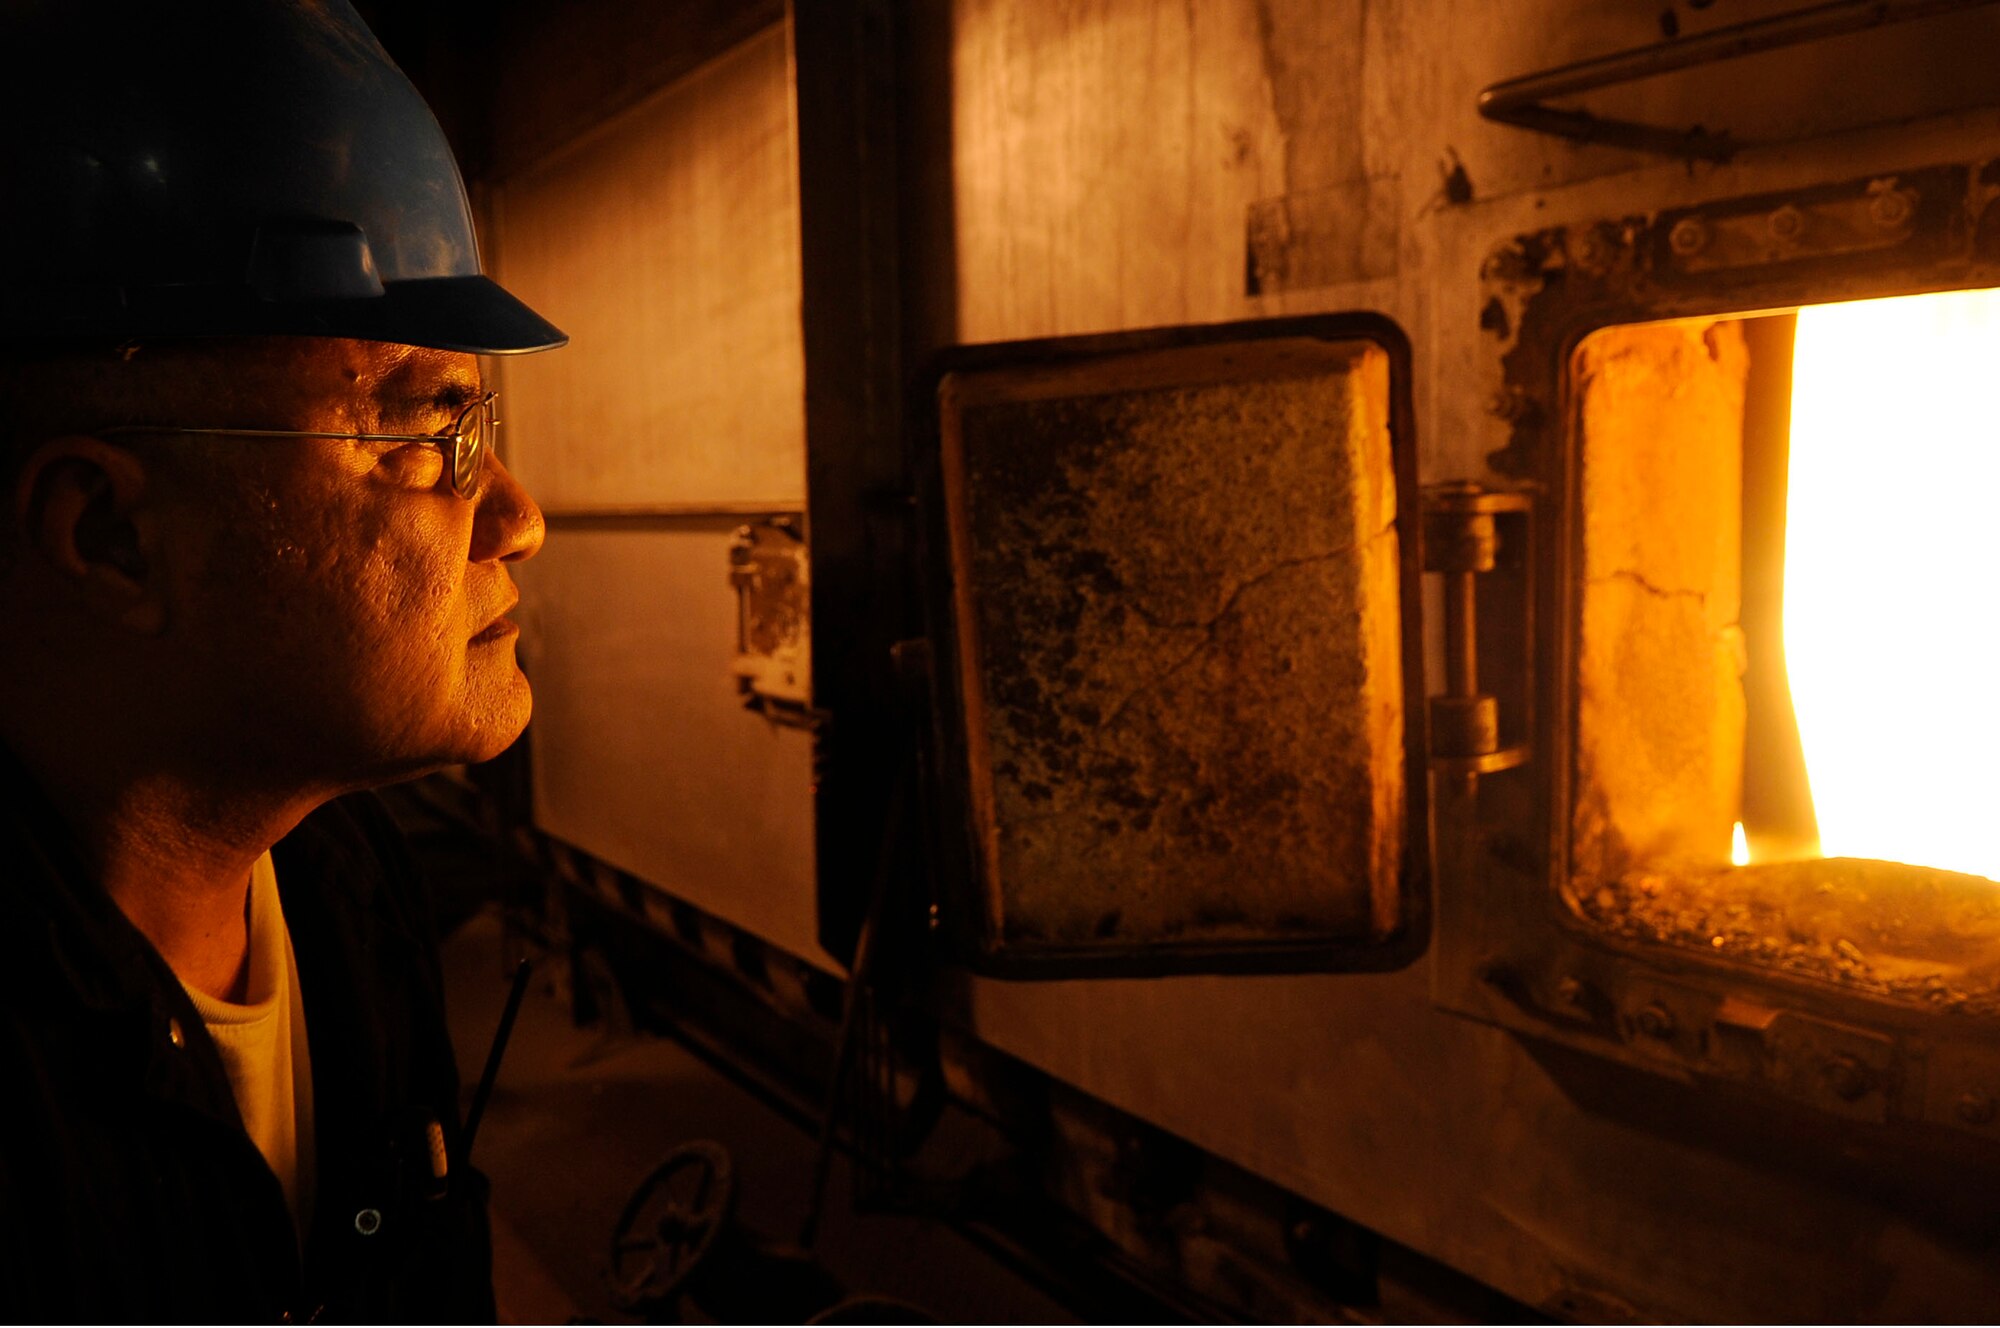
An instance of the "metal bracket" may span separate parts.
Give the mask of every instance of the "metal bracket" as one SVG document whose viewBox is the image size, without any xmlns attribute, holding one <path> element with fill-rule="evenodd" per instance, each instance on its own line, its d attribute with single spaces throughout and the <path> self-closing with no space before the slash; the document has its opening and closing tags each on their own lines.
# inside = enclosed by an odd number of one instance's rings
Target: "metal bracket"
<svg viewBox="0 0 2000 1328">
<path fill-rule="evenodd" d="M 1479 775 L 1516 767 L 1528 761 L 1531 749 L 1525 742 L 1502 746 L 1500 700 L 1480 689 L 1477 638 L 1477 578 L 1499 567 L 1500 518 L 1511 515 L 1524 525 L 1532 508 L 1527 494 L 1489 491 L 1470 483 L 1444 483 L 1424 488 L 1423 567 L 1444 577 L 1445 691 L 1429 698 L 1430 750 L 1433 768 L 1441 775 L 1456 777 L 1470 790 Z"/>
<path fill-rule="evenodd" d="M 798 521 L 785 515 L 739 526 L 730 545 L 730 581 L 738 596 L 738 625 L 736 649 L 732 667 L 745 707 L 782 726 L 817 729 L 825 717 L 811 706 L 810 568 L 807 546 Z"/>
<path fill-rule="evenodd" d="M 1507 969 L 1488 977 L 1519 1007 L 1546 1021 L 1545 1029 L 1587 1039 L 1607 1037 L 1620 1041 L 1641 1064 L 1686 1082 L 1704 1077 L 1738 1083 L 1838 1117 L 1877 1124 L 1926 1114 L 1936 1122 L 1977 1131 L 1990 1124 L 1994 1113 L 1989 1065 L 1952 1063 L 1927 1111 L 1923 1078 L 1900 1038 L 1891 1031 L 1824 1018 L 1743 992 L 1740 981 L 1726 980 L 1722 990 L 1658 978 L 1621 964 L 1542 972 L 1539 978 Z"/>
<path fill-rule="evenodd" d="M 1721 28 L 1685 39 L 1675 39 L 1497 83 L 1478 94 L 1478 112 L 1486 119 L 1580 142 L 1595 143 L 1693 160 L 1728 161 L 1743 145 L 1725 131 L 1712 131 L 1700 125 L 1680 130 L 1594 115 L 1586 111 L 1547 106 L 1549 99 L 1582 94 L 1655 76 L 1919 19 L 1934 17 L 1996 3 L 1990 0 L 1835 0 L 1817 6 Z"/>
</svg>

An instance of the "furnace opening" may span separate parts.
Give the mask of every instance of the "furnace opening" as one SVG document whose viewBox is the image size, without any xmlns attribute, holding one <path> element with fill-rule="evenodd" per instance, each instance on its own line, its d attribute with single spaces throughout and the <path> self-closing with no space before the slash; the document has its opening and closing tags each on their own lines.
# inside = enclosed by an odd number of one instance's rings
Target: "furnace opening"
<svg viewBox="0 0 2000 1328">
<path fill-rule="evenodd" d="M 1986 679 L 2000 653 L 2000 575 L 1983 506 L 2000 487 L 2000 420 L 1986 387 L 2000 371 L 2000 291 L 1971 291 L 1807 307 L 1791 313 L 1608 327 L 1579 345 L 1571 365 L 1581 487 L 1570 894 L 1582 915 L 1614 931 L 1926 1003 L 2000 1005 L 2000 765 L 2000 693 Z"/>
</svg>

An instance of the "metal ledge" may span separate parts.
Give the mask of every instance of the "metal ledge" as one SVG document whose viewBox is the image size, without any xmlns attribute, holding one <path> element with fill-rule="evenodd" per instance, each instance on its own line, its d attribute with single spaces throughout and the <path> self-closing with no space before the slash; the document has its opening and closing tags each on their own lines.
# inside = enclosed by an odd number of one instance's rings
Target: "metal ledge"
<svg viewBox="0 0 2000 1328">
<path fill-rule="evenodd" d="M 1477 108 L 1486 119 L 1584 143 L 1593 143 L 1693 160 L 1725 162 L 1744 146 L 1726 131 L 1712 131 L 1701 125 L 1679 130 L 1545 105 L 1550 99 L 1587 93 L 1652 77 L 1914 20 L 1930 18 L 1990 5 L 1996 0 L 1835 0 L 1829 3 L 1580 62 L 1494 84 L 1478 94 Z"/>
</svg>

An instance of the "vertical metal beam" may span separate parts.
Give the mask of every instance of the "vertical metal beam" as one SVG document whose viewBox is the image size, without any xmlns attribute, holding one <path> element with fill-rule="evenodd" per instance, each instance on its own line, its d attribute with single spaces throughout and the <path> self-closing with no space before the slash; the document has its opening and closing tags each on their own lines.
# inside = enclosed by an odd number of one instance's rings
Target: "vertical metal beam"
<svg viewBox="0 0 2000 1328">
<path fill-rule="evenodd" d="M 798 126 L 806 395 L 807 499 L 812 586 L 814 706 L 833 715 L 820 740 L 816 788 L 819 940 L 831 954 L 846 961 L 854 949 L 898 759 L 889 648 L 914 622 L 907 573 L 909 510 L 902 423 L 895 106 L 895 28 L 888 0 L 793 0 L 790 9 Z"/>
</svg>

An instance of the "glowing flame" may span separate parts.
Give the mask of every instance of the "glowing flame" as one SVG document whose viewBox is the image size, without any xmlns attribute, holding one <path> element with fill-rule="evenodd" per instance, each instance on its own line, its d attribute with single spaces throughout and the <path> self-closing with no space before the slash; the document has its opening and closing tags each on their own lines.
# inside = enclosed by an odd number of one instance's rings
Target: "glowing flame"
<svg viewBox="0 0 2000 1328">
<path fill-rule="evenodd" d="M 1800 311 L 1795 352 L 1785 586 L 1784 649 L 1824 854 L 1903 861 L 2000 877 L 2000 523 L 1994 519 L 2000 489 L 2000 291 L 1979 291 L 1823 306 Z"/>
<path fill-rule="evenodd" d="M 1733 865 L 1740 866 L 1748 865 L 1750 861 L 1750 851 L 1743 823 L 1739 821 L 1734 824 L 1732 843 L 1731 861 Z"/>
</svg>

